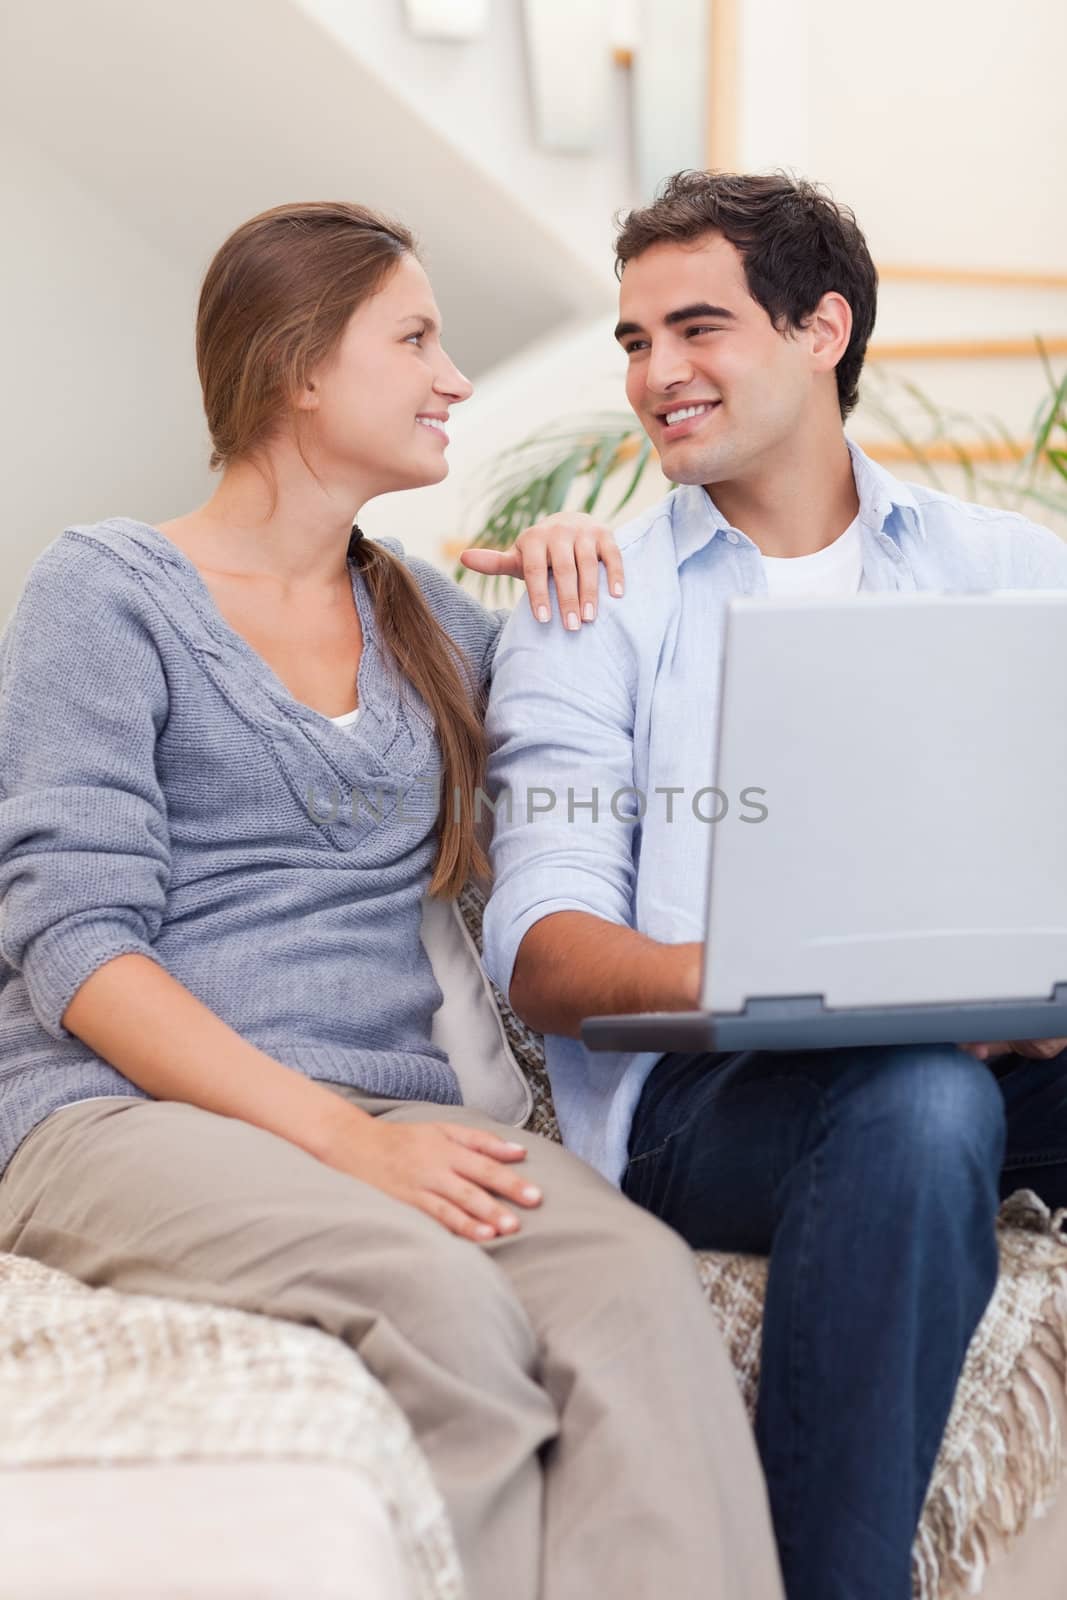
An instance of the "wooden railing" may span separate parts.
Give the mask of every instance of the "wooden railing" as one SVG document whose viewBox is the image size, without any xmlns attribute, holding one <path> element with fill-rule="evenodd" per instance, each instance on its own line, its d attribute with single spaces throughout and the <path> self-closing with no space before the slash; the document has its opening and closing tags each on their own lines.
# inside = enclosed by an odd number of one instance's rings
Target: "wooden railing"
<svg viewBox="0 0 1067 1600">
<path fill-rule="evenodd" d="M 978 286 L 1049 289 L 1067 289 L 1067 274 L 1041 271 L 991 268 L 969 268 L 897 263 L 883 263 L 877 268 L 881 281 L 905 281 L 948 284 L 956 286 Z"/>
<path fill-rule="evenodd" d="M 944 441 L 920 445 L 921 461 L 936 465 L 961 466 L 961 456 L 969 463 L 975 465 L 1005 465 L 1019 462 L 1029 453 L 1033 444 L 1028 440 L 983 441 L 960 441 L 956 448 Z M 866 454 L 885 464 L 920 464 L 920 457 L 916 451 L 897 441 L 874 441 L 864 443 L 862 447 Z"/>
<path fill-rule="evenodd" d="M 706 148 L 708 166 L 721 170 L 736 170 L 739 158 L 740 107 L 737 64 L 740 47 L 740 23 L 739 0 L 709 0 L 710 12 L 708 27 L 707 118 Z"/>
<path fill-rule="evenodd" d="M 873 343 L 867 353 L 872 361 L 899 361 L 1003 359 L 1034 359 L 1040 354 L 1035 339 L 1004 338 L 1000 339 L 970 339 L 935 341 L 890 341 Z M 1047 354 L 1057 356 L 1067 355 L 1067 336 L 1042 337 L 1041 345 Z"/>
</svg>

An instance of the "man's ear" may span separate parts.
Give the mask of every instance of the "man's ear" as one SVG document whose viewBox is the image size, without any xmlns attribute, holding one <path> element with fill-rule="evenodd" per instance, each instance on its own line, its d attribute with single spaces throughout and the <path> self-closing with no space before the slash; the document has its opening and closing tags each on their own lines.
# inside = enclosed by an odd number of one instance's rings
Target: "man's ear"
<svg viewBox="0 0 1067 1600">
<path fill-rule="evenodd" d="M 812 365 L 815 372 L 831 371 L 838 365 L 848 346 L 852 330 L 852 314 L 850 306 L 843 296 L 835 292 L 828 292 L 821 299 L 809 318 L 807 326 L 812 338 Z"/>
</svg>

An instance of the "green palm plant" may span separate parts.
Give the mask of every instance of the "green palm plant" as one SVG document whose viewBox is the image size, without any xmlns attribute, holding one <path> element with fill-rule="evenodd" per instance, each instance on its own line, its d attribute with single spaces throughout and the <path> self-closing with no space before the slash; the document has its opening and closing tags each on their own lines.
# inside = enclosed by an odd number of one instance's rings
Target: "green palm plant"
<svg viewBox="0 0 1067 1600">
<path fill-rule="evenodd" d="M 941 470 L 946 464 L 962 470 L 970 498 L 1013 510 L 1051 511 L 1061 518 L 1067 515 L 1067 374 L 1057 377 L 1042 339 L 1035 336 L 1035 348 L 1046 384 L 1031 422 L 1026 442 L 1017 441 L 1003 421 L 992 415 L 945 408 L 934 401 L 917 385 L 874 363 L 864 373 L 863 400 L 865 415 L 878 420 L 892 440 L 903 449 L 907 464 L 936 487 L 945 487 Z"/>
<path fill-rule="evenodd" d="M 863 395 L 864 412 L 879 423 L 906 456 L 906 466 L 941 488 L 945 463 L 963 470 L 969 497 L 1010 509 L 1052 512 L 1067 520 L 1067 374 L 1057 377 L 1041 339 L 1034 341 L 1047 385 L 1033 419 L 1028 442 L 1020 445 L 998 418 L 942 408 L 912 382 L 872 363 L 865 372 Z M 509 549 L 523 529 L 565 507 L 598 514 L 612 522 L 633 497 L 646 473 L 658 469 L 658 459 L 647 437 L 628 413 L 606 413 L 565 420 L 528 437 L 493 461 L 482 495 L 487 508 L 479 528 L 465 544 L 494 549 Z M 477 574 L 480 585 L 493 597 L 508 580 Z M 470 579 L 470 570 L 457 563 L 456 579 Z"/>
</svg>

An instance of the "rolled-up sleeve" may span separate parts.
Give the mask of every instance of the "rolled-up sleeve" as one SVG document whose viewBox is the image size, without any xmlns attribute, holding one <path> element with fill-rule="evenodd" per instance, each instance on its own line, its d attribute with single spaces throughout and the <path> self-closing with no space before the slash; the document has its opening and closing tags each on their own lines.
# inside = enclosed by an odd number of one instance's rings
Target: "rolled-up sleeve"
<svg viewBox="0 0 1067 1600">
<path fill-rule="evenodd" d="M 637 806 L 633 790 L 633 730 L 634 672 L 623 641 L 610 637 L 617 630 L 602 608 L 599 620 L 574 632 L 538 623 L 523 599 L 506 625 L 495 659 L 487 722 L 490 751 L 486 788 L 495 812 L 491 859 L 494 883 L 484 917 L 485 968 L 502 993 L 508 995 L 518 949 L 528 929 L 544 917 L 563 910 L 583 911 L 621 925 L 631 923 L 635 875 L 634 834 Z"/>
<path fill-rule="evenodd" d="M 169 708 L 165 672 L 148 619 L 149 600 L 114 558 L 83 549 L 70 537 L 57 540 L 36 562 L 0 643 L 0 958 L 24 978 L 31 1005 L 42 1027 L 54 1038 L 71 1037 L 60 1020 L 77 990 L 101 965 L 123 953 L 140 953 L 156 960 L 151 946 L 162 924 L 171 865 L 166 808 L 157 772 L 156 745 Z"/>
</svg>

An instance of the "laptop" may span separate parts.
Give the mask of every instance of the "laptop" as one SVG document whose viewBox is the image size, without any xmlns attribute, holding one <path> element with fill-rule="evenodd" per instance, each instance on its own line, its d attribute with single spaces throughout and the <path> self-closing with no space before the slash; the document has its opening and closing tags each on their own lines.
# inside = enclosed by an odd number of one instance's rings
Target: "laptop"
<svg viewBox="0 0 1067 1600">
<path fill-rule="evenodd" d="M 722 1051 L 1067 1037 L 1067 591 L 998 591 L 973 594 L 874 594 L 801 600 L 737 599 L 727 609 L 714 782 L 729 796 L 759 785 L 767 817 L 747 825 L 732 814 L 712 828 L 700 1010 L 589 1017 L 582 1024 L 581 1039 L 593 1051 Z"/>
</svg>

